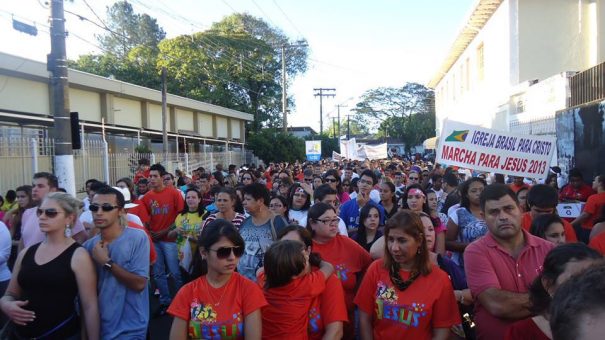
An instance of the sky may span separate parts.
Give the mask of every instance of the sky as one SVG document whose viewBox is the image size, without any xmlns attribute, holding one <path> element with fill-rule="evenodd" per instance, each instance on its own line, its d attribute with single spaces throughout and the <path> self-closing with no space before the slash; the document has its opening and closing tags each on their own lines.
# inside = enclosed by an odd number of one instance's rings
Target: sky
<svg viewBox="0 0 605 340">
<path fill-rule="evenodd" d="M 280 29 L 293 40 L 304 38 L 309 42 L 310 51 L 307 72 L 293 79 L 287 91 L 294 99 L 296 106 L 288 117 L 288 126 L 310 126 L 319 132 L 320 101 L 314 94 L 314 88 L 336 88 L 335 97 L 323 99 L 324 131 L 337 113 L 336 105 L 341 105 L 340 114 L 343 121 L 365 91 L 380 87 L 401 87 L 407 82 L 427 83 L 436 73 L 477 0 L 217 0 L 129 0 L 136 13 L 145 13 L 157 19 L 169 38 L 208 29 L 212 24 L 235 12 L 244 12 L 263 19 L 271 25 Z M 48 0 L 27 0 L 11 1 L 0 1 L 0 51 L 44 62 L 50 50 Z M 100 53 L 95 35 L 105 34 L 105 30 L 66 12 L 67 46 L 68 59 L 76 59 L 81 54 Z M 106 18 L 106 11 L 116 0 L 74 0 L 65 2 L 65 9 L 99 23 Z M 34 37 L 14 30 L 11 22 L 12 18 L 38 27 L 38 35 Z"/>
</svg>

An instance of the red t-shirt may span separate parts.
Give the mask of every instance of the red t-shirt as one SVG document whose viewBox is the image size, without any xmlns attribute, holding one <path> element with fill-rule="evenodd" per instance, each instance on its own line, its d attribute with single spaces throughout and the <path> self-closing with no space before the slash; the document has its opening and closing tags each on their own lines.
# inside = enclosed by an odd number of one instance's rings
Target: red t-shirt
<svg viewBox="0 0 605 340">
<path fill-rule="evenodd" d="M 589 247 L 594 249 L 603 255 L 605 255 L 605 233 L 599 233 L 591 239 L 588 245 Z"/>
<path fill-rule="evenodd" d="M 531 317 L 516 322 L 509 327 L 508 327 L 504 340 L 521 340 L 525 339 L 534 340 L 550 340 L 550 338 L 544 334 L 536 324 Z"/>
<path fill-rule="evenodd" d="M 244 339 L 244 325 L 245 317 L 251 313 L 267 305 L 262 292 L 256 284 L 237 273 L 233 273 L 226 285 L 218 289 L 210 286 L 205 275 L 185 285 L 179 290 L 167 311 L 170 314 L 186 321 L 188 325 L 188 339 Z"/>
<path fill-rule="evenodd" d="M 320 271 L 314 271 L 306 275 L 294 279 L 287 285 L 275 288 L 263 289 L 265 297 L 269 304 L 263 308 L 262 313 L 263 326 L 262 327 L 262 339 L 269 339 L 308 340 L 309 311 L 313 300 L 319 296 L 324 291 L 326 286 L 324 274 Z M 258 284 L 264 286 L 265 281 L 264 272 L 258 274 Z"/>
<path fill-rule="evenodd" d="M 531 187 L 527 184 L 525 184 L 525 183 L 519 186 L 513 183 L 512 182 L 509 186 L 512 191 L 516 194 L 517 192 L 523 188 L 531 189 L 529 188 Z"/>
<path fill-rule="evenodd" d="M 564 186 L 561 190 L 559 194 L 559 201 L 579 201 L 586 202 L 589 197 L 595 193 L 591 186 L 586 184 L 582 184 L 580 188 L 578 189 L 569 184 Z"/>
<path fill-rule="evenodd" d="M 314 340 L 321 340 L 325 331 L 325 326 L 331 323 L 341 321 L 344 323 L 348 323 L 348 318 L 342 285 L 337 277 L 333 273 L 326 281 L 326 287 L 324 292 L 318 297 L 313 300 L 309 313 L 309 339 Z"/>
<path fill-rule="evenodd" d="M 575 231 L 572 225 L 567 221 L 563 219 L 563 223 L 566 240 L 566 243 L 574 243 L 578 242 L 577 236 Z M 533 221 L 531 217 L 530 212 L 525 212 L 522 217 L 522 228 L 530 233 L 531 225 Z"/>
<path fill-rule="evenodd" d="M 355 296 L 357 284 L 357 274 L 363 274 L 372 261 L 368 252 L 355 241 L 345 236 L 337 235 L 329 243 L 321 244 L 313 241 L 313 252 L 319 253 L 324 260 L 330 263 L 334 266 L 336 275 L 340 280 L 342 284 L 345 296 L 345 301 L 349 320 L 354 320 L 354 305 L 353 301 Z M 354 335 L 354 327 L 353 323 L 346 323 L 344 326 L 344 338 L 348 338 Z"/>
<path fill-rule="evenodd" d="M 359 288 L 355 301 L 359 309 L 371 316 L 374 339 L 430 339 L 435 328 L 448 328 L 461 323 L 459 312 L 452 285 L 447 274 L 434 265 L 429 275 L 425 276 L 419 276 L 406 290 L 401 291 L 395 287 L 390 278 L 388 270 L 384 268 L 384 261 L 380 259 L 370 265 Z M 407 280 L 411 273 L 400 269 L 400 274 L 403 280 Z"/>
<path fill-rule="evenodd" d="M 594 224 L 595 219 L 599 217 L 605 204 L 605 192 L 590 196 L 587 200 L 582 212 L 586 212 L 590 214 L 590 217 L 582 224 L 582 228 L 588 229 L 592 229 L 595 223 Z"/>
<path fill-rule="evenodd" d="M 159 232 L 169 228 L 174 222 L 179 212 L 184 209 L 184 201 L 180 192 L 173 188 L 165 187 L 161 192 L 150 191 L 141 198 L 141 201 L 146 208 L 150 216 L 149 226 L 149 230 L 153 232 Z M 160 241 L 174 241 L 174 239 L 168 239 L 166 234 Z"/>
<path fill-rule="evenodd" d="M 143 227 L 132 221 L 128 221 L 128 227 L 134 228 L 136 229 L 140 229 L 144 231 L 148 237 L 150 245 L 150 264 L 154 264 L 157 258 L 157 254 L 150 235 L 148 231 Z"/>
<path fill-rule="evenodd" d="M 142 201 L 138 199 L 135 199 L 132 203 L 138 205 L 134 207 L 129 209 L 128 208 L 128 213 L 134 214 L 134 215 L 138 216 L 143 224 L 148 224 L 150 220 L 150 218 L 149 214 Z"/>
<path fill-rule="evenodd" d="M 150 174 L 150 170 L 149 169 L 145 171 L 138 171 L 135 173 L 134 180 L 133 179 L 134 184 L 138 184 L 139 180 L 143 178 L 149 178 Z"/>
</svg>

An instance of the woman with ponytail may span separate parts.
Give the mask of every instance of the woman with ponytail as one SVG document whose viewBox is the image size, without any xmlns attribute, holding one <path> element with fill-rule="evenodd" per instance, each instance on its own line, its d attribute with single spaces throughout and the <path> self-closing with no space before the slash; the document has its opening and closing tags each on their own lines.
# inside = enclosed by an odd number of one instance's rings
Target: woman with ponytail
<svg viewBox="0 0 605 340">
<path fill-rule="evenodd" d="M 517 322 L 513 324 L 508 328 L 505 339 L 527 340 L 545 340 L 553 338 L 549 323 L 549 310 L 553 295 L 559 286 L 573 276 L 581 272 L 601 259 L 601 254 L 582 243 L 569 243 L 560 245 L 550 251 L 545 259 L 542 271 L 534 281 L 530 287 L 529 291 L 531 307 L 531 311 L 534 316 Z"/>
<path fill-rule="evenodd" d="M 261 339 L 262 325 L 261 308 L 268 305 L 260 288 L 254 283 L 235 272 L 239 260 L 245 250 L 245 243 L 235 227 L 229 221 L 218 219 L 205 226 L 198 241 L 198 251 L 201 256 L 201 261 L 197 263 L 193 271 L 201 276 L 181 288 L 174 299 L 167 312 L 175 317 L 173 321 L 169 339 Z"/>
<path fill-rule="evenodd" d="M 368 269 L 362 281 L 354 301 L 359 309 L 360 336 L 362 340 L 375 339 L 421 339 L 446 340 L 450 335 L 450 327 L 461 323 L 452 286 L 447 274 L 431 263 L 423 225 L 418 214 L 409 210 L 401 210 L 387 221 L 384 233 L 385 243 L 384 258 L 373 262 Z"/>
</svg>

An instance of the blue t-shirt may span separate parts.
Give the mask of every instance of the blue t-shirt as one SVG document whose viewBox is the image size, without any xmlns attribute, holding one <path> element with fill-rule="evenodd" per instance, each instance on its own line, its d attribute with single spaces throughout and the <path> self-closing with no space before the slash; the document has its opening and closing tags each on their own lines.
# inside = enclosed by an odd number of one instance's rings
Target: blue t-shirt
<svg viewBox="0 0 605 340">
<path fill-rule="evenodd" d="M 117 280 L 114 275 L 95 262 L 98 279 L 98 299 L 101 324 L 101 339 L 145 339 L 149 320 L 149 305 L 148 284 L 140 293 L 128 288 Z M 150 254 L 150 244 L 146 233 L 142 230 L 126 227 L 121 235 L 108 245 L 109 256 L 113 262 L 133 274 L 149 278 Z M 83 246 L 87 249 L 92 257 L 92 249 L 101 239 L 99 234 L 85 242 Z"/>
<path fill-rule="evenodd" d="M 359 224 L 359 217 L 360 209 L 356 199 L 351 199 L 342 205 L 340 209 L 340 218 L 344 221 L 346 225 L 348 230 L 357 228 Z M 366 204 L 376 207 L 379 211 L 380 217 L 380 225 L 385 225 L 385 213 L 384 208 L 380 205 L 375 203 L 371 199 Z"/>
<path fill-rule="evenodd" d="M 278 232 L 288 224 L 282 216 L 274 216 L 273 221 L 274 232 L 271 229 L 271 220 L 262 225 L 255 225 L 250 217 L 243 221 L 240 227 L 239 232 L 245 242 L 245 251 L 238 264 L 238 272 L 245 277 L 256 283 L 256 273 L 259 268 L 263 266 L 263 261 L 265 252 L 274 241 Z"/>
</svg>

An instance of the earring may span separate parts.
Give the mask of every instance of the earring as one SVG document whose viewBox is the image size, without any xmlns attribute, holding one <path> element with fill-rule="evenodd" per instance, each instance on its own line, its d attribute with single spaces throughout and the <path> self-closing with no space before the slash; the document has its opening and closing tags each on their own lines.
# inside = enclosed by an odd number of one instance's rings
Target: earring
<svg viewBox="0 0 605 340">
<path fill-rule="evenodd" d="M 419 247 L 417 250 L 417 254 L 420 254 L 421 253 L 421 249 Z"/>
<path fill-rule="evenodd" d="M 71 238 L 72 236 L 72 230 L 70 225 L 68 224 L 67 224 L 64 231 L 64 234 L 66 238 Z"/>
</svg>

